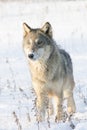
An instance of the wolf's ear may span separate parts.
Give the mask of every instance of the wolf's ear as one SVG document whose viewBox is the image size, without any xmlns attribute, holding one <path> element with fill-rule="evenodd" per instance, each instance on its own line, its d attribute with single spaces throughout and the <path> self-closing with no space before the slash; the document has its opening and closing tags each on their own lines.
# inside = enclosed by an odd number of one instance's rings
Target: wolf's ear
<svg viewBox="0 0 87 130">
<path fill-rule="evenodd" d="M 31 28 L 25 23 L 23 23 L 24 35 L 23 33 L 24 37 L 31 31 Z"/>
<path fill-rule="evenodd" d="M 42 31 L 50 37 L 52 37 L 52 28 L 50 23 L 48 22 L 47 21 L 41 29 Z"/>
</svg>

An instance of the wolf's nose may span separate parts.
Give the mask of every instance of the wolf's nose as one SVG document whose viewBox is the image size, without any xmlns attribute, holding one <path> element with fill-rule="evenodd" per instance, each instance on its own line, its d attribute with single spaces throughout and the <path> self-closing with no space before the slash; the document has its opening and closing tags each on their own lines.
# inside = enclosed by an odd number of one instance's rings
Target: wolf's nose
<svg viewBox="0 0 87 130">
<path fill-rule="evenodd" d="M 34 54 L 30 54 L 28 56 L 31 60 L 32 58 L 33 60 Z"/>
</svg>

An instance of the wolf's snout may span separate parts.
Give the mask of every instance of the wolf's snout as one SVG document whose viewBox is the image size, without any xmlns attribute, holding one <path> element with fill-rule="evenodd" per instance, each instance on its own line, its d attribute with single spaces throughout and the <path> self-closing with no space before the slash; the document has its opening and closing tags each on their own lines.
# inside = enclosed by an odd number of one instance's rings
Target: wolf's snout
<svg viewBox="0 0 87 130">
<path fill-rule="evenodd" d="M 27 56 L 31 59 L 35 58 L 34 57 L 34 54 L 30 54 Z"/>
</svg>

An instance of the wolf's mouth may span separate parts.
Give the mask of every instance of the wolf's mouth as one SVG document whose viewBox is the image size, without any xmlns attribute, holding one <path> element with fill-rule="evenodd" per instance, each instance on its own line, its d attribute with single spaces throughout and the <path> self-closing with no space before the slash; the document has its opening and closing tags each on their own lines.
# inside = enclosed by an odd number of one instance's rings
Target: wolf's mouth
<svg viewBox="0 0 87 130">
<path fill-rule="evenodd" d="M 35 61 L 35 60 L 39 60 L 40 56 L 37 54 L 31 53 L 33 54 L 28 54 L 28 59 Z"/>
<path fill-rule="evenodd" d="M 39 60 L 42 56 L 43 58 L 44 53 L 44 49 L 42 48 L 41 48 L 36 51 L 38 52 L 34 52 L 32 51 L 28 53 L 28 58 L 31 60 Z"/>
</svg>

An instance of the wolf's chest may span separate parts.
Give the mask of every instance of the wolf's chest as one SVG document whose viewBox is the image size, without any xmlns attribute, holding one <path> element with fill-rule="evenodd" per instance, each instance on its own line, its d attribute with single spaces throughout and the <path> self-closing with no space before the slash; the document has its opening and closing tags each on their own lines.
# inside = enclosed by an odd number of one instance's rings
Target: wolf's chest
<svg viewBox="0 0 87 130">
<path fill-rule="evenodd" d="M 49 74 L 48 69 L 48 68 L 46 64 L 38 63 L 36 64 L 31 64 L 30 67 L 31 75 L 34 79 L 35 78 L 39 80 L 46 81 L 48 76 L 48 72 Z"/>
</svg>

